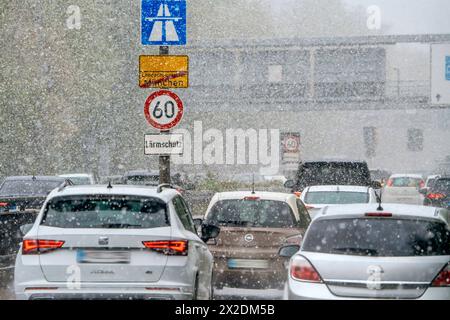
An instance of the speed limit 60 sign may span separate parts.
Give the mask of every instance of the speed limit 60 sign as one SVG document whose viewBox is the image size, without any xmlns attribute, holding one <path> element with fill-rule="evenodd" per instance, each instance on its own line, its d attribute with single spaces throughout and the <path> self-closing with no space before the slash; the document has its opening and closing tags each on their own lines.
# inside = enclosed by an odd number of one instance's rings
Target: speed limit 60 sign
<svg viewBox="0 0 450 320">
<path fill-rule="evenodd" d="M 159 130 L 169 130 L 177 125 L 182 119 L 184 110 L 182 100 L 174 93 L 167 90 L 160 90 L 151 94 L 146 100 L 144 108 L 144 112 L 146 119 L 150 125 Z"/>
</svg>

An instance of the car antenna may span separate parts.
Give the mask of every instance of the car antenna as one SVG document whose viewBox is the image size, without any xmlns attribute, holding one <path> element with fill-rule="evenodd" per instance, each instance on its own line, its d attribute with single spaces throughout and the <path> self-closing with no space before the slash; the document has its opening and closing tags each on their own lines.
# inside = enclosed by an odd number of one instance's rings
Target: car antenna
<svg viewBox="0 0 450 320">
<path fill-rule="evenodd" d="M 112 189 L 113 187 L 111 181 L 111 180 L 110 178 L 107 186 L 108 189 Z"/>
<path fill-rule="evenodd" d="M 255 194 L 255 187 L 254 172 L 252 175 L 252 194 Z"/>
<path fill-rule="evenodd" d="M 378 206 L 377 211 L 382 211 L 384 210 L 382 206 L 382 189 L 380 189 L 379 196 L 377 193 Z"/>
</svg>

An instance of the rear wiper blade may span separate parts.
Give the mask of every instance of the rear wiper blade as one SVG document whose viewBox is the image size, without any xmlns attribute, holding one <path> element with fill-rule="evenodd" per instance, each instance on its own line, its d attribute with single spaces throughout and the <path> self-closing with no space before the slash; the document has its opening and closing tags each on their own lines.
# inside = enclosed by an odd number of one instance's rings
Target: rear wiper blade
<svg viewBox="0 0 450 320">
<path fill-rule="evenodd" d="M 128 228 L 137 227 L 141 227 L 141 225 L 126 224 L 118 223 L 104 223 L 106 224 L 98 225 L 94 226 L 94 228 Z"/>
<path fill-rule="evenodd" d="M 333 248 L 334 251 L 346 251 L 354 253 L 366 253 L 372 255 L 377 255 L 378 253 L 379 252 L 375 249 L 367 248 L 347 247 L 336 247 L 338 248 Z"/>
</svg>

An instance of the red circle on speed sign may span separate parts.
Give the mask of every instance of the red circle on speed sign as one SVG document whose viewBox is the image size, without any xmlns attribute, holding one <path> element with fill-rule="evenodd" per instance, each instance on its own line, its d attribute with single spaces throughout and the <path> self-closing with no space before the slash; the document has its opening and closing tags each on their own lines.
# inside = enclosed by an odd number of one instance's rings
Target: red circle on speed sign
<svg viewBox="0 0 450 320">
<path fill-rule="evenodd" d="M 164 130 L 168 130 L 179 124 L 183 116 L 184 110 L 183 104 L 180 98 L 173 92 L 166 90 L 160 90 L 151 94 L 147 99 L 144 106 L 144 114 L 146 119 L 150 125 L 157 129 Z"/>
</svg>

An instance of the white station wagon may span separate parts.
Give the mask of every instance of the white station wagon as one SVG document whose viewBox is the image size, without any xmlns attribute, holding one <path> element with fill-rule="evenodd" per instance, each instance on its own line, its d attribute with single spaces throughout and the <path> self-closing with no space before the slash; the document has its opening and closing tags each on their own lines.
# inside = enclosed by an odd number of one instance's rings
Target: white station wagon
<svg viewBox="0 0 450 320">
<path fill-rule="evenodd" d="M 70 186 L 52 191 L 47 198 L 33 226 L 23 226 L 22 231 L 25 235 L 16 260 L 15 273 L 15 291 L 17 299 L 208 299 L 212 298 L 211 281 L 212 277 L 213 257 L 205 243 L 208 239 L 216 237 L 220 229 L 212 226 L 202 226 L 202 240 L 198 235 L 188 207 L 183 198 L 177 191 L 167 188 L 152 188 L 140 186 Z"/>
</svg>

